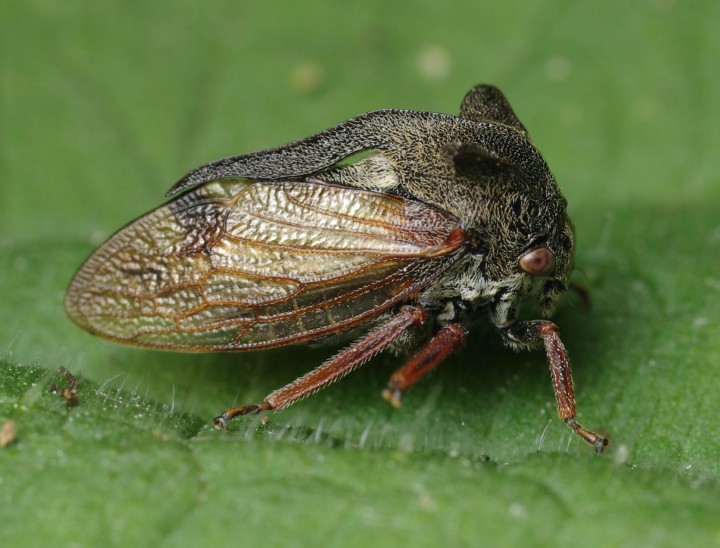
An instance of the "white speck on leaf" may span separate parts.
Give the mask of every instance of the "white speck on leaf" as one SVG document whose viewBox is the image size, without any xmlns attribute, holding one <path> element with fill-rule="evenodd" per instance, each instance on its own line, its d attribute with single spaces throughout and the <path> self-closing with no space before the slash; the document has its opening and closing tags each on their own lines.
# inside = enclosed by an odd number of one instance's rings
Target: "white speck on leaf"
<svg viewBox="0 0 720 548">
<path fill-rule="evenodd" d="M 448 77 L 451 71 L 452 64 L 450 55 L 446 49 L 437 45 L 426 45 L 420 51 L 417 58 L 417 66 L 422 76 L 428 80 L 442 80 Z"/>
</svg>

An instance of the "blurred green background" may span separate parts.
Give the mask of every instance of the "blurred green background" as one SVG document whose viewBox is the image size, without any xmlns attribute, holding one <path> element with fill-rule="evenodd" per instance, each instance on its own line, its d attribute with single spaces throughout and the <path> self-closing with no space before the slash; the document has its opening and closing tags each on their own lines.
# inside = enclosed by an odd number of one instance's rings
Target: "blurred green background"
<svg viewBox="0 0 720 548">
<path fill-rule="evenodd" d="M 226 1 L 87 2 L 4 1 L 0 8 L 0 424 L 14 423 L 16 436 L 0 453 L 0 545 L 219 545 L 245 543 L 363 546 L 512 545 L 720 545 L 719 428 L 720 398 L 720 162 L 719 3 L 674 1 L 493 3 L 487 1 L 392 3 L 385 1 L 289 3 Z M 163 193 L 190 168 L 217 158 L 282 144 L 318 131 L 364 111 L 390 107 L 456 113 L 465 91 L 482 81 L 502 88 L 566 193 L 579 238 L 576 280 L 591 289 L 593 310 L 584 313 L 570 294 L 555 316 L 574 365 L 580 422 L 611 434 L 612 450 L 598 458 L 555 417 L 553 396 L 543 352 L 516 354 L 504 348 L 488 322 L 479 322 L 467 347 L 409 393 L 401 411 L 391 410 L 378 394 L 399 360 L 384 355 L 340 383 L 261 424 L 258 417 L 236 422 L 231 433 L 213 431 L 208 422 L 224 406 L 255 401 L 324 360 L 334 349 L 300 347 L 237 355 L 185 355 L 135 350 L 94 339 L 71 324 L 62 311 L 63 291 L 74 271 L 95 246 L 128 221 L 164 201 Z M 55 372 L 62 365 L 81 377 L 79 406 L 69 408 L 49 387 L 68 383 Z"/>
</svg>

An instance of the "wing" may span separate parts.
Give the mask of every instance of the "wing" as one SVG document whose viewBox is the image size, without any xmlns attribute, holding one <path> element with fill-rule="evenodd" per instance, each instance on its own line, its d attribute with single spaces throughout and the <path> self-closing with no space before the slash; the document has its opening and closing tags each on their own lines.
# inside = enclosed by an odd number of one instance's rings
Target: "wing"
<svg viewBox="0 0 720 548">
<path fill-rule="evenodd" d="M 66 297 L 66 311 L 75 322 L 94 334 L 135 345 L 180 350 L 240 350 L 274 346 L 318 338 L 347 329 L 380 315 L 401 301 L 410 299 L 449 269 L 461 255 L 468 238 L 455 216 L 411 199 L 314 181 L 294 182 L 256 182 L 228 179 L 203 185 L 143 216 L 115 234 L 92 255 L 74 276 Z"/>
</svg>

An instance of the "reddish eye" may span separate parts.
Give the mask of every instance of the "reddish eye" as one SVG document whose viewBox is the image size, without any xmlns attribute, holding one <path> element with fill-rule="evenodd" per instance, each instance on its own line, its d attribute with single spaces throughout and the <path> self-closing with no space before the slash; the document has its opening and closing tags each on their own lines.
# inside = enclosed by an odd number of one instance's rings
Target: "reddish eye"
<svg viewBox="0 0 720 548">
<path fill-rule="evenodd" d="M 547 276 L 554 270 L 555 264 L 555 259 L 554 255 L 550 249 L 544 247 L 540 247 L 527 252 L 520 257 L 519 264 L 522 270 L 534 276 Z"/>
</svg>

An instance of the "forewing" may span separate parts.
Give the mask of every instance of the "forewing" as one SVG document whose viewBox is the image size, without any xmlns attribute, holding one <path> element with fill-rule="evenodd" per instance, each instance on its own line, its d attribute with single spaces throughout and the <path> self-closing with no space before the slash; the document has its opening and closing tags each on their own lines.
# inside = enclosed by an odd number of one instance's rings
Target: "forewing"
<svg viewBox="0 0 720 548">
<path fill-rule="evenodd" d="M 281 345 L 296 341 L 316 339 L 354 326 L 383 313 L 397 303 L 411 298 L 454 264 L 468 238 L 454 216 L 414 200 L 319 182 L 252 182 L 244 180 L 225 180 L 208 183 L 154 210 L 116 233 L 89 258 L 76 274 L 66 295 L 66 309 L 74 321 L 94 334 L 136 345 L 183 350 L 238 350 Z"/>
</svg>

